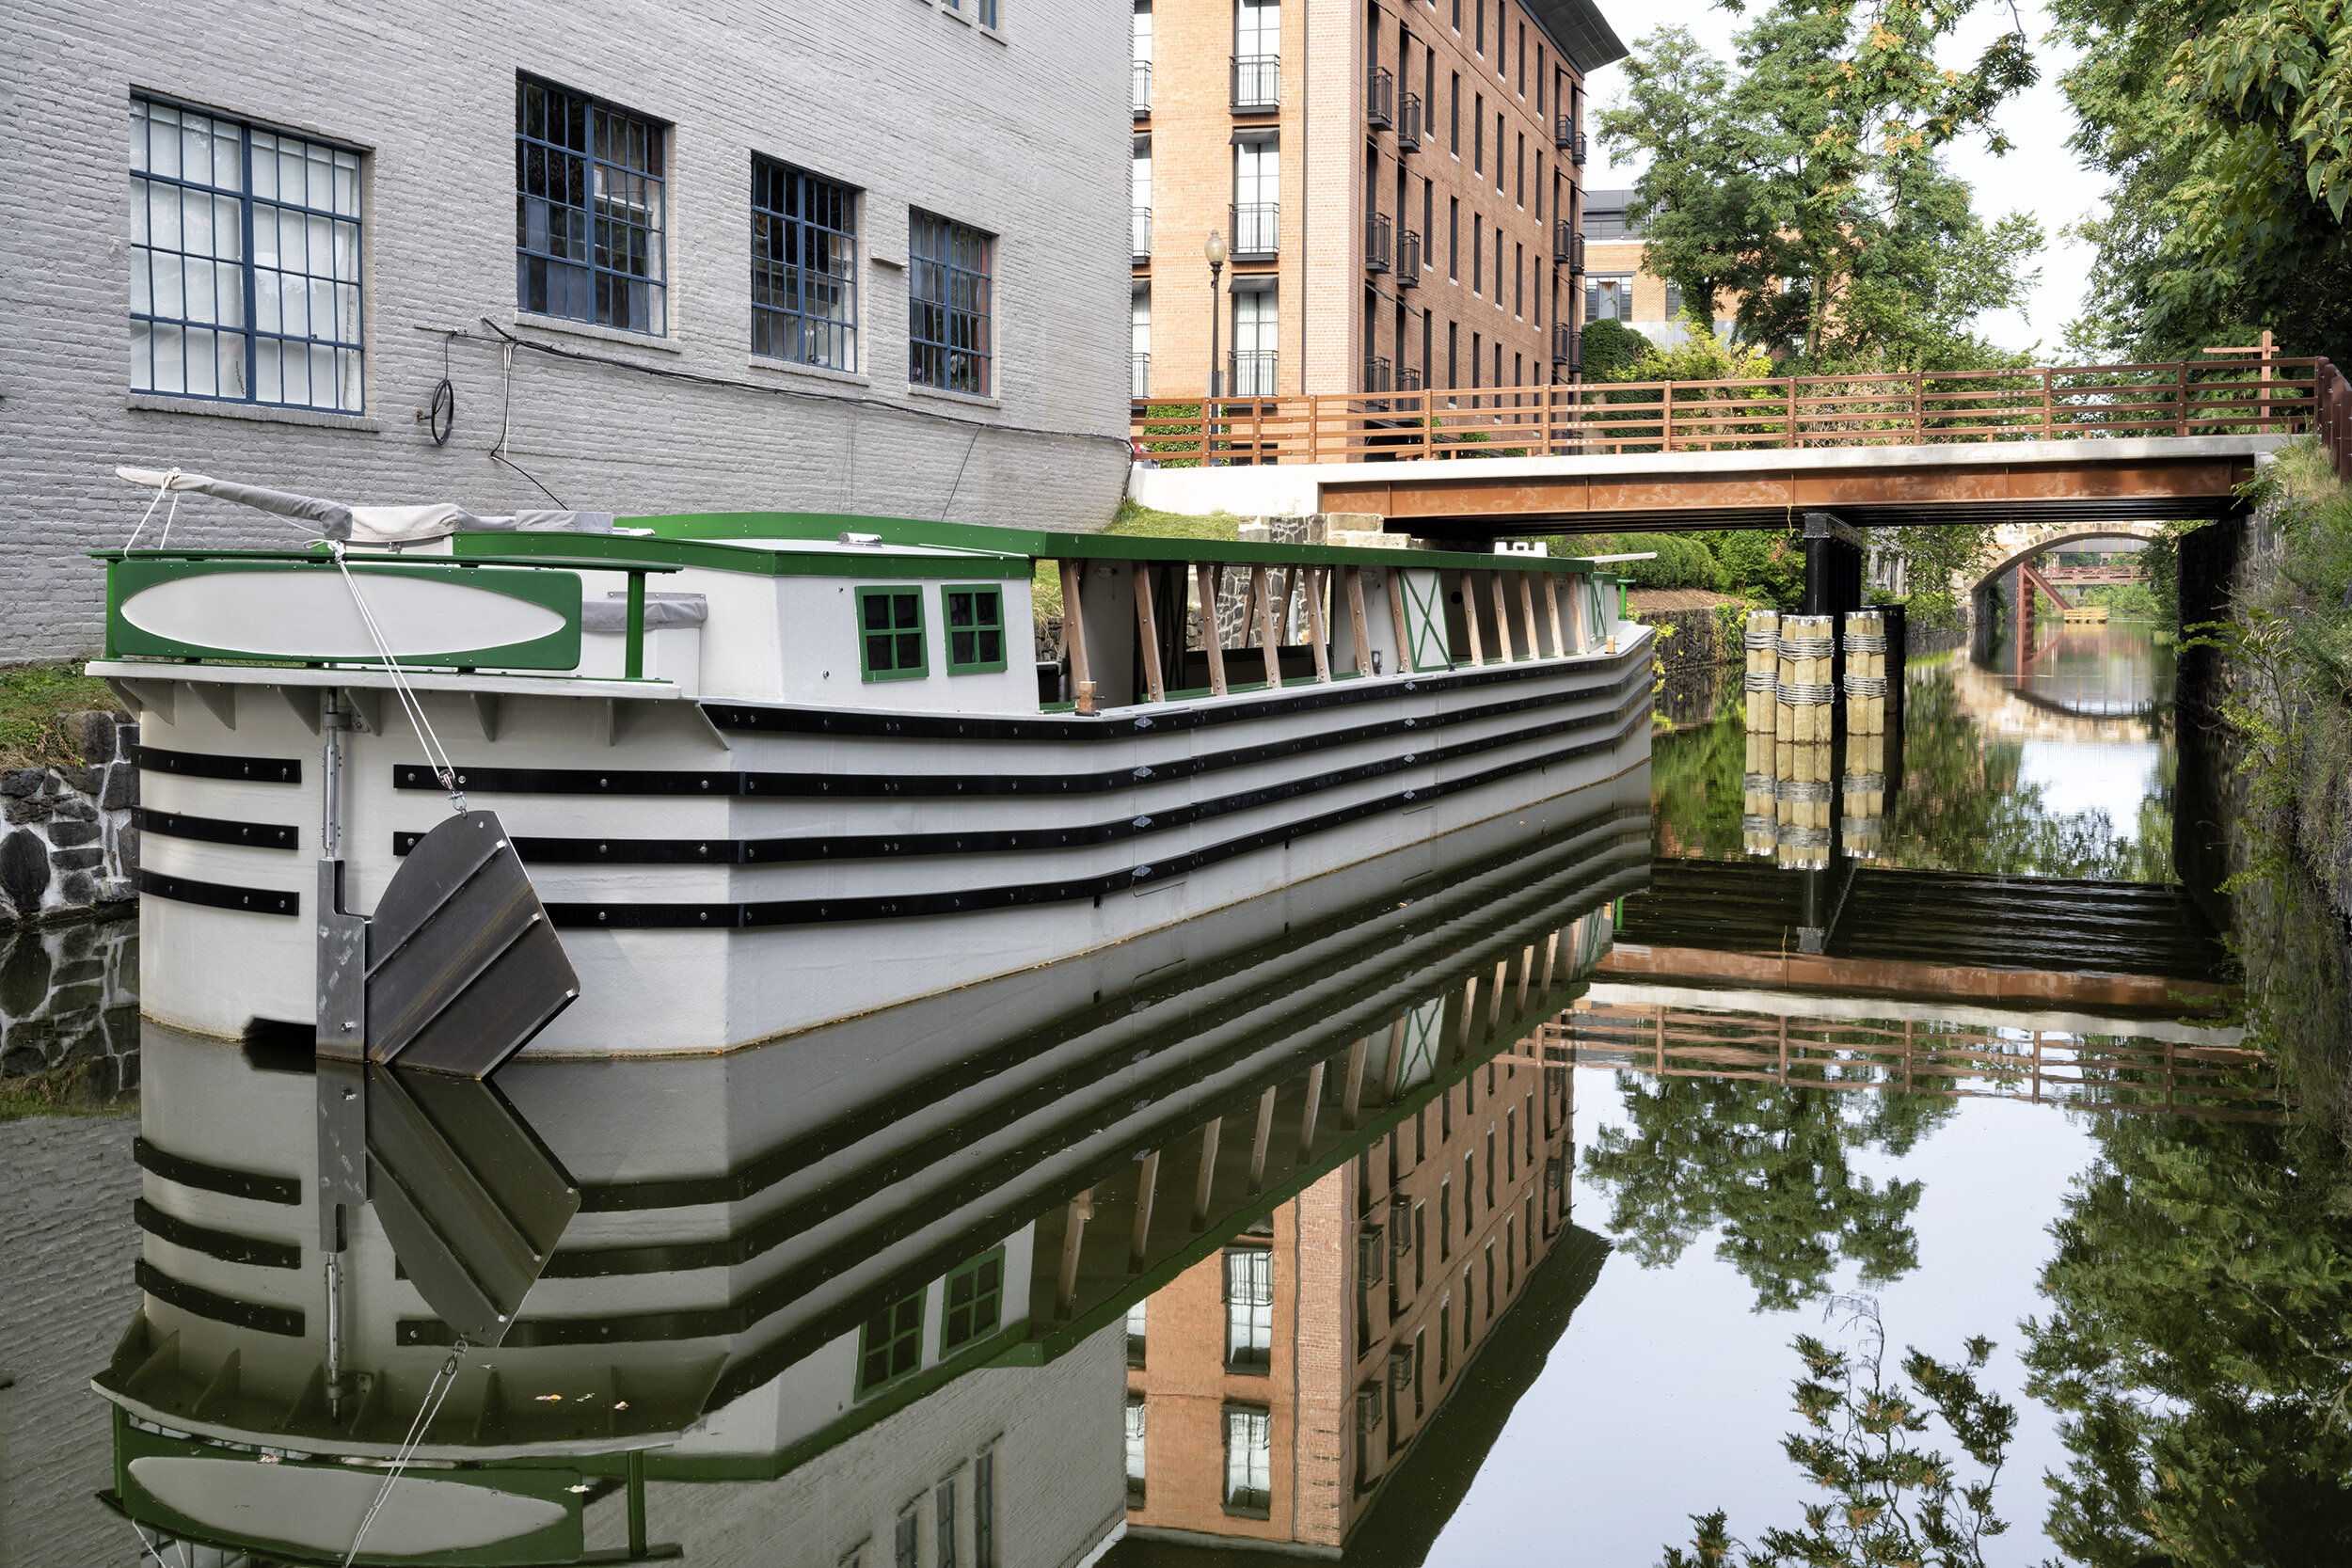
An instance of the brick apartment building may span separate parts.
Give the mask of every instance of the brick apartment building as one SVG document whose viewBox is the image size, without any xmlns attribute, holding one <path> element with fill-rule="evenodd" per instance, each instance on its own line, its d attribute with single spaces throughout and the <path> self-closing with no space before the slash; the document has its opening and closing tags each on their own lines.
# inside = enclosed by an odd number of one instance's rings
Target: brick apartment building
<svg viewBox="0 0 2352 1568">
<path fill-rule="evenodd" d="M 518 0 L 378 11 L 306 0 L 107 6 L 86 0 L 24 0 L 0 11 L 0 101 L 8 103 L 19 171 L 2 189 L 0 439 L 12 477 L 0 511 L 13 567 L 0 592 L 8 662 L 84 655 L 100 641 L 103 578 L 86 552 L 122 545 L 147 499 L 112 477 L 117 465 L 171 467 L 362 503 L 455 501 L 485 515 L 554 504 L 605 512 L 800 510 L 1089 529 L 1108 522 L 1127 470 L 1117 271 L 1124 18 L 1083 0 L 725 0 L 687 10 L 640 0 Z M 244 509 L 199 499 L 180 508 L 174 544 L 283 544 L 289 535 Z"/>
<path fill-rule="evenodd" d="M 1235 394 L 1534 386 L 1573 377 L 1581 362 L 1575 338 L 1582 268 L 1576 238 L 1587 74 L 1627 52 L 1591 0 L 1135 0 L 1132 395 L 1197 395 L 1210 387 L 1214 310 L 1220 389 Z M 1202 246 L 1215 230 L 1232 247 L 1216 293 Z"/>
<path fill-rule="evenodd" d="M 1338 1553 L 1380 1497 L 1559 1238 L 1569 1231 L 1571 1069 L 1541 1063 L 1534 1039 L 1520 1040 L 1470 1070 L 1367 1149 L 1151 1295 L 1129 1318 L 1126 1426 L 1129 1535 L 1169 1544 L 1239 1540 Z"/>
</svg>

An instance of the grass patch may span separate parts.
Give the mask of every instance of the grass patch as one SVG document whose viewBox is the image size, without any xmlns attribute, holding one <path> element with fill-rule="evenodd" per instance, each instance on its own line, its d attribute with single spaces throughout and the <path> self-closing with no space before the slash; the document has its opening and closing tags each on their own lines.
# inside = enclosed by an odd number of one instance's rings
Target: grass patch
<svg viewBox="0 0 2352 1568">
<path fill-rule="evenodd" d="M 113 1075 L 110 1063 L 87 1062 L 0 1080 L 0 1122 L 34 1117 L 135 1115 L 140 1107 L 136 1093 L 114 1094 L 107 1084 Z"/>
<path fill-rule="evenodd" d="M 1158 511 L 1142 506 L 1131 499 L 1123 499 L 1104 533 L 1116 536 L 1139 536 L 1238 542 L 1242 517 L 1232 514 L 1187 515 Z M 1063 611 L 1057 562 L 1040 562 L 1033 579 L 1033 613 L 1038 622 L 1059 618 Z"/>
<path fill-rule="evenodd" d="M 77 740 L 68 736 L 57 721 L 60 713 L 92 710 L 115 711 L 120 704 L 102 680 L 81 674 L 74 665 L 29 665 L 0 671 L 0 768 L 79 766 L 85 762 Z"/>
</svg>

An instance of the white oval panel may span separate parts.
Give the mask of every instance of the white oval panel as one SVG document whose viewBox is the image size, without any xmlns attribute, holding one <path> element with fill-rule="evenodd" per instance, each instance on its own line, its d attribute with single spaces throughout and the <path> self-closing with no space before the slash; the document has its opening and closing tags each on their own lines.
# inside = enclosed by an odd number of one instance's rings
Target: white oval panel
<svg viewBox="0 0 2352 1568">
<path fill-rule="evenodd" d="M 226 571 L 178 578 L 146 589 L 122 603 L 121 613 L 131 625 L 156 636 L 189 644 L 267 657 L 342 659 L 377 657 L 378 651 L 340 573 Z M 564 616 L 543 605 L 443 579 L 356 573 L 369 610 L 396 657 L 501 647 L 547 636 L 564 626 Z"/>
<path fill-rule="evenodd" d="M 336 1557 L 347 1551 L 382 1482 L 383 1472 L 373 1469 L 315 1468 L 191 1456 L 145 1455 L 130 1462 L 131 1477 L 161 1504 L 228 1537 L 289 1544 Z M 365 1539 L 368 1556 L 417 1556 L 478 1548 L 542 1530 L 564 1519 L 566 1510 L 550 1500 L 429 1479 L 410 1470 L 394 1484 Z"/>
</svg>

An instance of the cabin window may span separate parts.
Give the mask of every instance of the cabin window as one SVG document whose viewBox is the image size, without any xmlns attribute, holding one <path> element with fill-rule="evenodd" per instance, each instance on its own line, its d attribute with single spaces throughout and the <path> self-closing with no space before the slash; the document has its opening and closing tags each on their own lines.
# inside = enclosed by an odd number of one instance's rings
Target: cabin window
<svg viewBox="0 0 2352 1568">
<path fill-rule="evenodd" d="M 947 664 L 949 674 L 999 672 L 1007 668 L 1002 589 L 993 585 L 949 585 L 943 590 L 947 646 Z"/>
<path fill-rule="evenodd" d="M 923 1294 L 919 1291 L 880 1309 L 862 1327 L 857 1394 L 862 1398 L 915 1371 L 920 1367 Z"/>
<path fill-rule="evenodd" d="M 1000 1322 L 1005 1254 L 1001 1247 L 948 1275 L 944 1288 L 941 1350 L 943 1355 L 995 1331 Z"/>
<path fill-rule="evenodd" d="M 857 606 L 863 677 L 866 682 L 924 677 L 928 675 L 928 653 L 922 615 L 922 594 L 917 587 L 857 589 Z"/>
</svg>

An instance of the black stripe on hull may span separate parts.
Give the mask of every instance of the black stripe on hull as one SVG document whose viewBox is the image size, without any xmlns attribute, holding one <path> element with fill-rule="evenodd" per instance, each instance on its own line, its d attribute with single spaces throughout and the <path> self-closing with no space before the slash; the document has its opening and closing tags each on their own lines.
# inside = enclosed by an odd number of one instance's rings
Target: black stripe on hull
<svg viewBox="0 0 2352 1568">
<path fill-rule="evenodd" d="M 298 1207 L 302 1200 L 302 1185 L 297 1179 L 225 1167 L 169 1152 L 140 1137 L 134 1137 L 134 1160 L 140 1167 L 174 1184 L 274 1204 Z"/>
<path fill-rule="evenodd" d="M 1151 783 L 1168 783 L 1374 740 L 1419 736 L 1436 730 L 1622 694 L 1634 680 L 1650 678 L 1645 664 L 1568 690 L 1508 699 L 1423 719 L 1407 717 L 1125 768 L 1089 773 L 1006 774 L 868 774 L 743 771 L 696 772 L 642 769 L 463 768 L 457 774 L 460 788 L 487 793 L 787 798 L 1056 798 L 1121 790 Z M 438 791 L 444 787 L 429 768 L 400 764 L 394 768 L 394 788 Z M 1116 738 L 1133 739 L 1133 732 L 1122 726 Z M 1558 676 L 1556 666 L 1536 673 Z"/>
<path fill-rule="evenodd" d="M 1131 738 L 1138 733 L 1201 729 L 1383 700 L 1396 692 L 1454 690 L 1558 675 L 1564 669 L 1556 660 L 1545 659 L 1463 671 L 1420 673 L 1395 685 L 1350 680 L 1265 693 L 1247 703 L 1089 718 L 1038 719 L 981 716 L 846 714 L 837 710 L 712 702 L 702 706 L 719 729 L 783 734 L 943 739 L 1102 740 Z M 1646 667 L 1650 652 L 1636 648 L 1583 668 L 1612 673 L 1637 657 Z"/>
<path fill-rule="evenodd" d="M 298 759 L 244 757 L 173 751 L 138 744 L 133 748 L 135 761 L 144 770 L 182 776 L 278 784 L 300 784 L 303 767 Z"/>
<path fill-rule="evenodd" d="M 1647 720 L 1650 695 L 1645 689 L 1630 704 L 1631 717 L 1608 736 L 1425 787 L 1407 790 L 1273 827 L 1196 851 L 1090 878 L 944 893 L 729 903 L 548 903 L 549 921 L 558 928 L 648 928 L 685 929 L 750 928 L 919 917 L 1076 901 L 1131 890 L 1237 857 L 1391 812 L 1409 810 L 1492 783 L 1613 749 Z"/>
<path fill-rule="evenodd" d="M 298 848 L 298 829 L 290 825 L 242 822 L 191 816 L 141 807 L 135 809 L 135 822 L 142 832 L 159 835 L 225 845 L 291 850 Z"/>
<path fill-rule="evenodd" d="M 174 877 L 143 868 L 138 873 L 139 893 L 193 905 L 269 915 L 296 916 L 300 914 L 300 895 L 296 893 L 239 887 Z"/>
<path fill-rule="evenodd" d="M 135 1265 L 135 1278 L 140 1289 L 159 1300 L 192 1314 L 254 1331 L 293 1338 L 304 1337 L 306 1322 L 303 1310 L 247 1302 L 222 1295 L 175 1278 L 141 1259 Z"/>
<path fill-rule="evenodd" d="M 1615 722 L 1625 714 L 1622 702 L 1617 709 L 1515 731 L 1507 735 L 1372 761 L 1204 801 L 1197 801 L 1106 822 L 1061 828 L 820 836 L 808 834 L 759 839 L 632 839 L 609 835 L 594 837 L 516 837 L 511 841 L 525 863 L 540 864 L 684 864 L 724 865 L 813 863 L 1075 848 L 1130 840 L 1416 768 L 1443 763 L 1507 746 Z M 423 835 L 406 831 L 393 835 L 394 856 L 407 855 Z M 1623 695 L 1624 683 L 1599 695 Z"/>
<path fill-rule="evenodd" d="M 171 1244 L 233 1263 L 284 1270 L 298 1269 L 303 1252 L 299 1246 L 199 1226 L 160 1211 L 142 1197 L 135 1200 L 135 1221 L 141 1229 Z"/>
</svg>

